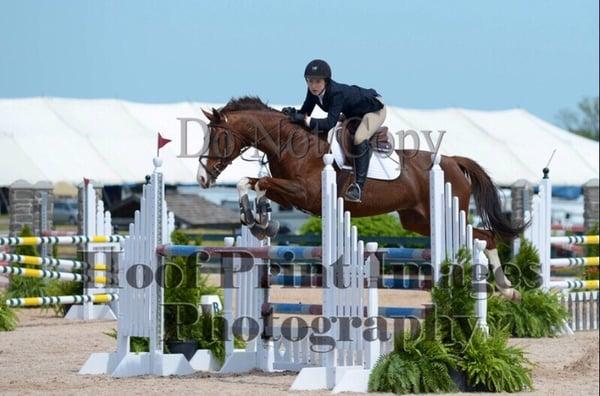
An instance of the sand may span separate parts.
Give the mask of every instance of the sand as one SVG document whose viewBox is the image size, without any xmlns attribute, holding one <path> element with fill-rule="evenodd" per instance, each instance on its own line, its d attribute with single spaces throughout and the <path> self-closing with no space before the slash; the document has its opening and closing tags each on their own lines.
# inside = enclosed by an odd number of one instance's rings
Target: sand
<svg viewBox="0 0 600 396">
<path fill-rule="evenodd" d="M 19 311 L 20 324 L 17 331 L 0 333 L 0 395 L 25 394 L 63 395 L 84 394 L 102 395 L 107 394 L 139 394 L 150 395 L 171 392 L 177 394 L 213 394 L 226 395 L 255 394 L 266 395 L 288 393 L 312 395 L 329 394 L 329 392 L 287 392 L 294 379 L 294 374 L 265 374 L 257 373 L 241 376 L 222 376 L 198 373 L 187 377 L 156 378 L 146 377 L 131 379 L 114 379 L 108 376 L 83 376 L 76 374 L 91 353 L 115 350 L 115 340 L 103 334 L 116 327 L 116 322 L 109 321 L 97 322 L 72 322 L 53 316 L 52 312 L 44 312 L 39 309 L 24 309 Z M 529 395 L 599 395 L 599 353 L 598 332 L 581 332 L 567 337 L 540 339 L 512 339 L 511 343 L 522 347 L 529 353 L 529 358 L 537 365 L 533 373 L 535 392 L 522 393 Z"/>
</svg>

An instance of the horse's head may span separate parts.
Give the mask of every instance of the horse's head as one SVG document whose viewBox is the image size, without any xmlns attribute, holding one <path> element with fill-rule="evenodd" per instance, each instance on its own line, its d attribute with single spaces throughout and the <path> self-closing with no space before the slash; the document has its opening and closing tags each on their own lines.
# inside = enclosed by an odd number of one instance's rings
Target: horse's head
<svg viewBox="0 0 600 396">
<path fill-rule="evenodd" d="M 199 158 L 199 166 L 197 174 L 197 180 L 202 188 L 208 188 L 217 178 L 220 174 L 233 160 L 239 156 L 244 146 L 244 139 L 239 130 L 239 126 L 236 125 L 235 117 L 229 117 L 222 111 L 217 110 L 213 108 L 212 112 L 202 111 L 209 120 L 208 129 L 208 136 L 205 137 L 205 150 Z"/>
<path fill-rule="evenodd" d="M 266 131 L 264 121 L 270 119 L 278 122 L 286 117 L 277 110 L 270 108 L 257 97 L 245 96 L 236 99 L 232 99 L 222 108 L 218 110 L 213 108 L 211 112 L 202 110 L 209 121 L 208 130 L 204 145 L 205 150 L 200 157 L 200 162 L 197 174 L 197 179 L 201 187 L 208 188 L 225 168 L 246 149 L 253 146 L 262 150 L 264 148 L 258 146 L 261 138 L 257 139 L 257 131 Z"/>
</svg>

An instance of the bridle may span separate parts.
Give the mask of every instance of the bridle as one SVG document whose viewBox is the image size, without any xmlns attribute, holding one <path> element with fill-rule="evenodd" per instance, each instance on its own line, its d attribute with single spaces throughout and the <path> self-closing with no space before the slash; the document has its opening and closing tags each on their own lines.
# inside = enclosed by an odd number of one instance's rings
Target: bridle
<svg viewBox="0 0 600 396">
<path fill-rule="evenodd" d="M 268 160 L 265 162 L 266 154 L 264 152 L 262 158 L 256 159 L 246 159 L 243 155 L 247 150 L 254 147 L 248 143 L 242 134 L 229 127 L 220 126 L 209 123 L 208 128 L 209 138 L 212 134 L 212 129 L 222 129 L 227 133 L 235 138 L 239 143 L 239 147 L 242 147 L 239 153 L 236 157 L 230 156 L 222 156 L 200 155 L 199 158 L 199 164 L 206 172 L 208 176 L 214 180 L 219 176 L 222 171 L 230 165 L 237 156 L 240 156 L 244 161 L 251 162 L 259 162 L 263 166 L 268 165 Z M 202 161 L 204 159 L 217 159 L 219 160 L 210 168 L 204 165 Z M 285 119 L 281 119 L 278 127 L 281 128 L 281 123 Z M 210 142 L 207 151 L 210 152 Z M 270 134 L 270 130 L 266 132 Z"/>
<path fill-rule="evenodd" d="M 199 155 L 199 164 L 214 181 L 224 169 L 232 163 L 234 158 L 232 155 L 227 156 L 225 152 L 223 156 Z M 232 136 L 240 142 L 239 148 L 241 147 L 239 155 L 241 155 L 252 146 L 247 145 L 243 148 L 245 141 L 239 132 L 234 131 L 230 128 L 226 128 L 222 126 L 208 124 L 209 140 L 212 133 L 212 129 L 223 129 L 228 135 Z M 204 159 L 218 159 L 218 161 L 209 168 L 201 161 Z M 210 142 L 207 151 L 210 152 Z"/>
</svg>

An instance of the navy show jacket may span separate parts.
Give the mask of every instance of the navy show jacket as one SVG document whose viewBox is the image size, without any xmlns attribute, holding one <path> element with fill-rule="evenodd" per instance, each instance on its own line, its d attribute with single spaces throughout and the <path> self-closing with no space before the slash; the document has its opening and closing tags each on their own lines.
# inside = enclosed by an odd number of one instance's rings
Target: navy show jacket
<svg viewBox="0 0 600 396">
<path fill-rule="evenodd" d="M 377 111 L 383 108 L 383 104 L 375 98 L 380 95 L 373 89 L 367 89 L 354 85 L 348 85 L 331 80 L 326 87 L 322 106 L 317 95 L 313 95 L 308 89 L 305 100 L 299 112 L 307 115 L 311 114 L 316 104 L 324 111 L 328 113 L 327 118 L 319 119 L 315 118 L 311 118 L 309 128 L 324 132 L 330 130 L 337 122 L 341 112 L 348 118 L 358 117 L 362 118 L 366 113 Z"/>
</svg>

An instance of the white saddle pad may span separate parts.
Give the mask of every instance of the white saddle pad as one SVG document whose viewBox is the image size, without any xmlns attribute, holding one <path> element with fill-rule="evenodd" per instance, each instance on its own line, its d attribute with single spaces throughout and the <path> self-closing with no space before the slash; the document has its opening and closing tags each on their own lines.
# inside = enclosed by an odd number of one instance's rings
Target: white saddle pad
<svg viewBox="0 0 600 396">
<path fill-rule="evenodd" d="M 401 172 L 399 157 L 396 151 L 393 151 L 391 155 L 385 153 L 373 152 L 369 163 L 369 167 L 367 175 L 368 178 L 382 180 L 392 180 L 399 177 Z M 340 122 L 328 132 L 328 139 L 334 159 L 340 169 L 352 169 L 352 167 L 344 166 L 345 157 L 343 149 L 335 137 L 334 131 L 335 131 L 342 127 Z"/>
</svg>

